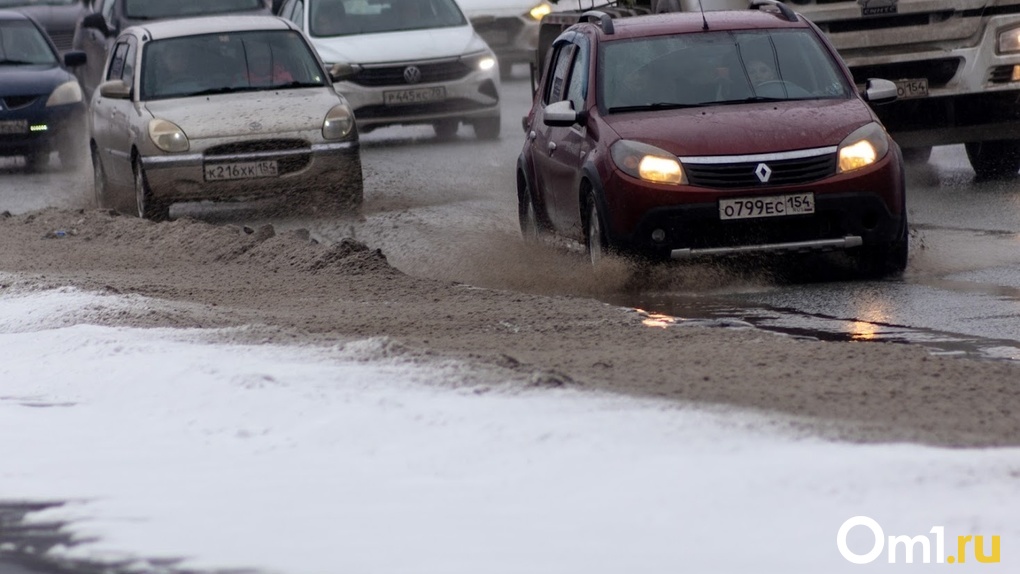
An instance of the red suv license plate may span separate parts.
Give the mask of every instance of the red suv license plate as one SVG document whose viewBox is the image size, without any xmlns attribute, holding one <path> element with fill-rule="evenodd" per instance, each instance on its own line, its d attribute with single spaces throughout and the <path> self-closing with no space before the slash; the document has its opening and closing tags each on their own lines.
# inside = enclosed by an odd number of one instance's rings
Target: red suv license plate
<svg viewBox="0 0 1020 574">
<path fill-rule="evenodd" d="M 815 213 L 814 194 L 810 192 L 804 193 L 772 196 L 723 199 L 719 201 L 719 215 L 721 220 L 745 219 L 810 214 Z"/>
</svg>

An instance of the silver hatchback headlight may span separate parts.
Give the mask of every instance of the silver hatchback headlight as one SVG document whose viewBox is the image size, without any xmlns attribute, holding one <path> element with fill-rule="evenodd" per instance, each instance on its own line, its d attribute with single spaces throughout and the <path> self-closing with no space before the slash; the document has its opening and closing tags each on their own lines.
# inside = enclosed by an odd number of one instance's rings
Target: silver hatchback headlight
<svg viewBox="0 0 1020 574">
<path fill-rule="evenodd" d="M 342 139 L 348 136 L 354 128 L 355 122 L 354 116 L 350 107 L 346 104 L 338 104 L 329 110 L 323 122 L 322 131 L 323 138 L 327 140 L 333 140 Z"/>
<path fill-rule="evenodd" d="M 184 152 L 190 150 L 190 143 L 184 131 L 178 126 L 172 122 L 157 118 L 149 121 L 148 126 L 148 133 L 152 141 L 160 150 L 173 153 L 180 152 Z"/>
</svg>

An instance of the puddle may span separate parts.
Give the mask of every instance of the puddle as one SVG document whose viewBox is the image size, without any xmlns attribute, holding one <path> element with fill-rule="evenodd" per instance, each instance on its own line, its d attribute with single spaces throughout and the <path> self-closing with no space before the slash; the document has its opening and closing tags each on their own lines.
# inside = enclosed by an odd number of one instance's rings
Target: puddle
<svg viewBox="0 0 1020 574">
<path fill-rule="evenodd" d="M 944 330 L 913 327 L 892 323 L 846 318 L 754 303 L 738 302 L 725 298 L 670 294 L 645 294 L 635 297 L 622 297 L 605 302 L 620 306 L 633 308 L 642 318 L 643 324 L 652 328 L 669 328 L 693 325 L 728 328 L 755 328 L 803 339 L 844 342 L 856 341 L 920 345 L 934 355 L 960 356 L 990 360 L 1020 361 L 1020 342 L 1009 339 L 975 336 Z"/>
</svg>

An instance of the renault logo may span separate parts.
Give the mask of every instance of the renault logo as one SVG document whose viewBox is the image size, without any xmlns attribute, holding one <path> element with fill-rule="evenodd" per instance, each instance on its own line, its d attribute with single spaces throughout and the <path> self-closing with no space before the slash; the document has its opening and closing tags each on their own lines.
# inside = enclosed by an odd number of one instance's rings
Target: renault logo
<svg viewBox="0 0 1020 574">
<path fill-rule="evenodd" d="M 416 66 L 409 66 L 404 69 L 403 73 L 403 77 L 406 83 L 411 84 L 415 84 L 420 82 L 422 78 L 421 70 Z"/>
<path fill-rule="evenodd" d="M 759 163 L 754 172 L 754 173 L 762 184 L 767 183 L 771 177 L 772 171 L 770 167 L 764 163 Z"/>
</svg>

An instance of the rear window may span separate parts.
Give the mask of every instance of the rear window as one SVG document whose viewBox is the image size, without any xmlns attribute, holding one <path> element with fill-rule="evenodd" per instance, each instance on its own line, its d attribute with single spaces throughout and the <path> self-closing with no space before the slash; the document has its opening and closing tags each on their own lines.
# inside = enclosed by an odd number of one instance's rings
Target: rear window
<svg viewBox="0 0 1020 574">
<path fill-rule="evenodd" d="M 249 11 L 253 11 L 266 8 L 264 0 L 125 0 L 124 7 L 125 16 L 131 19 L 141 20 L 152 19 L 163 19 L 212 14 Z"/>
<path fill-rule="evenodd" d="M 322 86 L 327 85 L 322 69 L 307 43 L 298 32 L 289 31 L 259 31 L 202 35 L 152 41 L 146 45 L 143 55 L 140 96 L 143 101 L 206 94 Z"/>
<path fill-rule="evenodd" d="M 315 37 L 326 37 L 462 26 L 468 23 L 454 0 L 314 0 L 309 3 L 310 34 Z"/>
<path fill-rule="evenodd" d="M 602 43 L 600 63 L 600 94 L 603 106 L 611 112 L 663 105 L 704 105 L 769 100 L 792 100 L 848 98 L 852 89 L 839 66 L 810 30 L 755 30 L 734 32 L 713 32 L 642 38 Z"/>
<path fill-rule="evenodd" d="M 57 65 L 57 59 L 45 38 L 36 27 L 28 21 L 0 21 L 0 65 Z"/>
</svg>

